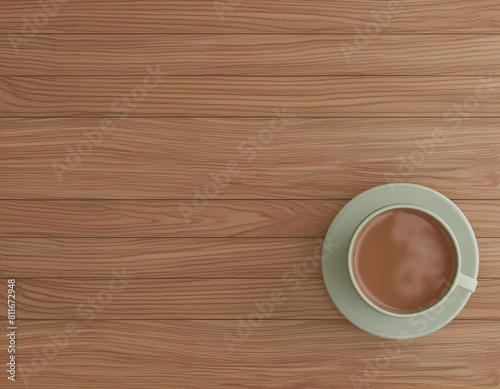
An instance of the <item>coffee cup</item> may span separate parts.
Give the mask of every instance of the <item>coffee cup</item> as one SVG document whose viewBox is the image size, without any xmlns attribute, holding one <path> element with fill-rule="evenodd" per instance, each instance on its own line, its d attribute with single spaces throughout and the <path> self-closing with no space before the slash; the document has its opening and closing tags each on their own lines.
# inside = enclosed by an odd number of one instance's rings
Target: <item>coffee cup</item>
<svg viewBox="0 0 500 389">
<path fill-rule="evenodd" d="M 397 318 L 407 318 L 421 314 L 436 308 L 445 302 L 458 287 L 473 294 L 477 284 L 476 280 L 462 273 L 462 258 L 457 240 L 450 227 L 435 213 L 422 207 L 410 204 L 395 204 L 380 208 L 363 219 L 352 235 L 347 250 L 347 267 L 350 280 L 354 289 L 361 299 L 373 309 L 385 315 Z"/>
</svg>

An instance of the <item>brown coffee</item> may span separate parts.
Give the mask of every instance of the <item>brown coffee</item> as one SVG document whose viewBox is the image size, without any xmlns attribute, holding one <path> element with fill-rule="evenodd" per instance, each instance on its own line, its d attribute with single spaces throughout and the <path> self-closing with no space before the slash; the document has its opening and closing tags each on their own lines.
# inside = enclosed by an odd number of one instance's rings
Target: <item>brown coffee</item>
<svg viewBox="0 0 500 389">
<path fill-rule="evenodd" d="M 421 211 L 409 208 L 400 208 L 384 212 L 376 216 L 363 228 L 355 242 L 353 252 L 353 269 L 355 278 L 365 295 L 376 304 L 386 309 L 402 313 L 413 312 L 427 308 L 439 300 L 447 291 L 454 278 L 456 269 L 456 255 L 454 245 L 447 231 L 436 219 Z"/>
</svg>

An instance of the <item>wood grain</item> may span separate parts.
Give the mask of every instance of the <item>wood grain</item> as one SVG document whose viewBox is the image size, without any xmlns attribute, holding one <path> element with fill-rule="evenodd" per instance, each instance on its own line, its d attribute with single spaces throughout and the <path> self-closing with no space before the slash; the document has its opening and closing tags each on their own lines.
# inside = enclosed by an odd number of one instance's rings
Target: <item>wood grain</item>
<svg viewBox="0 0 500 389">
<path fill-rule="evenodd" d="M 165 279 L 193 277 L 199 279 L 224 278 L 244 278 L 248 279 L 271 278 L 279 279 L 291 269 L 300 268 L 304 262 L 314 261 L 319 262 L 318 251 L 322 249 L 323 240 L 319 238 L 214 238 L 210 239 L 190 238 L 5 238 L 0 240 L 0 248 L 3 258 L 0 276 L 7 277 L 14 274 L 21 278 L 83 278 L 102 279 L 109 278 L 115 269 L 126 268 L 127 278 L 144 279 Z M 479 238 L 478 242 L 480 256 L 479 279 L 500 279 L 499 245 L 500 238 Z M 321 267 L 318 263 L 308 274 L 309 278 L 322 279 Z"/>
<path fill-rule="evenodd" d="M 254 77 L 181 76 L 171 77 L 147 75 L 143 77 L 133 76 L 110 76 L 94 77 L 74 76 L 0 77 L 0 117 L 113 117 L 118 118 L 156 116 L 217 116 L 276 117 L 276 111 L 287 109 L 290 115 L 304 117 L 375 116 L 429 116 L 443 118 L 470 116 L 498 116 L 500 94 L 494 92 L 500 89 L 500 77 L 475 76 L 395 77 L 374 76 L 358 77 L 354 76 Z M 154 72 L 162 70 L 152 61 Z M 104 127 L 116 126 L 116 123 L 106 123 Z"/>
<path fill-rule="evenodd" d="M 59 277 L 69 277 L 108 278 L 113 270 L 125 267 L 130 278 L 183 278 L 187 276 L 195 278 L 279 278 L 290 268 L 300 266 L 303 261 L 314 256 L 315 252 L 322 247 L 322 239 L 310 238 L 269 238 L 265 239 L 245 238 L 236 239 L 230 238 L 198 239 L 188 238 L 175 239 L 163 238 L 94 238 L 48 239 L 9 238 L 0 240 L 1 250 L 5 258 L 2 262 L 1 275 L 15 274 L 19 277 L 34 277 L 38 278 Z M 321 278 L 321 272 L 318 265 L 311 277 Z M 492 273 L 500 275 L 500 268 Z"/>
<path fill-rule="evenodd" d="M 199 213 L 192 211 L 193 206 L 184 201 L 178 200 L 167 201 L 159 200 L 142 201 L 122 200 L 68 201 L 45 201 L 39 200 L 27 201 L 7 200 L 0 202 L 0 235 L 14 237 L 223 237 L 324 237 L 333 218 L 347 201 L 341 200 L 230 200 L 208 201 L 205 207 L 201 207 Z M 464 211 L 478 238 L 500 237 L 500 227 L 497 221 L 500 216 L 500 201 L 463 200 L 454 202 Z M 185 218 L 187 208 L 191 214 L 189 218 Z"/>
<path fill-rule="evenodd" d="M 192 35 L 71 35 L 38 35 L 19 48 L 9 45 L 9 36 L 0 36 L 0 47 L 5 47 L 0 62 L 1 74 L 5 76 L 38 75 L 144 75 L 153 60 L 164 75 L 181 76 L 216 75 L 257 76 L 358 75 L 499 75 L 498 66 L 500 59 L 500 37 L 496 35 L 392 35 L 374 36 L 368 44 L 360 46 L 355 34 L 343 35 L 301 35 L 297 34 L 281 35 Z"/>
<path fill-rule="evenodd" d="M 342 201 L 234 201 L 227 200 L 210 201 L 204 206 L 200 202 L 199 213 L 191 202 L 185 201 L 163 201 L 159 200 L 143 201 L 25 201 L 0 201 L 0 234 L 17 237 L 170 237 L 323 237 L 334 216 L 346 202 Z M 189 218 L 184 217 L 189 214 Z"/>
<path fill-rule="evenodd" d="M 361 0 L 354 3 L 347 0 L 299 0 L 292 2 L 281 0 L 270 2 L 262 0 L 225 0 L 215 3 L 211 0 L 171 0 L 167 2 L 160 0 L 144 0 L 139 4 L 132 0 L 78 0 L 62 1 L 59 10 L 50 7 L 52 16 L 44 23 L 39 22 L 38 30 L 44 33 L 72 33 L 76 32 L 95 33 L 226 33 L 230 32 L 253 33 L 299 32 L 306 33 L 354 33 L 358 30 L 372 32 L 414 33 L 443 32 L 463 33 L 486 32 L 495 33 L 499 31 L 500 8 L 495 0 L 441 0 L 395 1 Z M 0 14 L 4 15 L 0 29 L 2 33 L 23 33 L 23 17 L 33 23 L 33 15 L 41 11 L 38 0 L 5 0 L 0 5 Z M 27 33 L 32 31 L 28 23 Z"/>
<path fill-rule="evenodd" d="M 500 253 L 497 252 L 499 246 L 499 242 L 494 239 L 478 239 L 479 250 L 480 262 L 480 267 L 479 272 L 480 276 L 490 275 L 496 278 L 498 274 L 496 269 L 499 264 Z"/>
<path fill-rule="evenodd" d="M 64 345 L 67 322 L 53 321 L 23 321 L 18 325 L 23 341 L 20 345 L 19 363 L 24 371 L 18 384 L 25 383 L 41 389 L 59 387 L 86 388 L 90 387 L 123 388 L 136 388 L 139 382 L 149 388 L 165 388 L 165 382 L 174 387 L 184 388 L 213 387 L 275 388 L 306 387 L 323 388 L 334 387 L 356 387 L 386 388 L 396 381 L 403 388 L 416 387 L 445 388 L 496 387 L 500 382 L 497 369 L 485 362 L 500 359 L 500 327 L 498 321 L 454 321 L 436 333 L 420 339 L 393 341 L 377 338 L 354 328 L 347 321 L 297 320 L 265 321 L 247 336 L 237 337 L 238 321 L 150 321 L 131 321 L 77 322 L 78 327 L 70 330 L 66 346 L 52 349 L 55 339 Z M 55 355 L 45 367 L 37 369 L 45 348 Z M 464 337 L 463 333 L 474 333 L 475 337 Z M 407 372 L 404 381 L 400 377 L 401 371 Z M 73 362 L 78 355 L 79 363 Z"/>
<path fill-rule="evenodd" d="M 327 292 L 322 278 L 310 278 L 308 269 L 314 270 L 315 266 L 319 266 L 319 261 L 308 261 L 306 270 L 293 268 L 288 269 L 280 279 L 192 279 L 130 279 L 130 274 L 125 266 L 116 269 L 109 274 L 107 279 L 16 279 L 17 298 L 17 316 L 19 320 L 34 319 L 79 320 L 136 319 L 148 320 L 153 319 L 245 319 L 253 314 L 272 311 L 272 314 L 267 314 L 266 319 L 332 319 L 345 320 L 335 307 Z M 500 280 L 480 280 L 477 289 L 459 315 L 458 319 L 500 319 Z M 6 318 L 6 309 L 0 313 L 1 318 Z M 0 294 L 6 302 L 6 289 Z"/>
<path fill-rule="evenodd" d="M 0 2 L 0 304 L 0 319 L 5 324 L 6 278 L 17 278 L 17 384 L 43 389 L 92 388 L 323 388 L 491 388 L 500 386 L 500 229 L 499 90 L 500 6 L 496 0 L 417 0 L 413 1 L 279 0 L 98 0 L 7 0 Z M 435 334 L 409 341 L 387 341 L 362 332 L 340 315 L 326 292 L 320 269 L 319 249 L 331 220 L 348 200 L 370 187 L 399 180 L 433 187 L 454 200 L 470 220 L 480 247 L 479 287 L 457 318 Z M 258 306 L 274 298 L 272 314 L 260 321 Z M 229 167 L 238 171 L 217 188 Z M 256 318 L 254 327 L 243 326 L 246 318 Z M 7 350 L 7 336 L 1 336 L 0 349 Z M 0 363 L 5 367 L 7 352 L 0 352 Z M 66 339 L 66 328 L 79 330 Z M 209 202 L 200 193 L 212 190 Z"/>
<path fill-rule="evenodd" d="M 99 131 L 99 119 L 0 119 L 0 199 L 64 198 L 191 199 L 198 193 L 214 193 L 211 198 L 224 199 L 305 199 L 351 198 L 370 187 L 385 183 L 409 181 L 431 187 L 454 199 L 500 199 L 500 151 L 497 145 L 500 141 L 500 118 L 462 118 L 458 120 L 415 118 L 343 118 L 305 119 L 285 117 L 285 122 L 251 118 L 231 119 L 212 118 L 126 119 L 118 121 L 113 132 Z M 237 168 L 228 170 L 227 163 L 234 163 Z"/>
</svg>

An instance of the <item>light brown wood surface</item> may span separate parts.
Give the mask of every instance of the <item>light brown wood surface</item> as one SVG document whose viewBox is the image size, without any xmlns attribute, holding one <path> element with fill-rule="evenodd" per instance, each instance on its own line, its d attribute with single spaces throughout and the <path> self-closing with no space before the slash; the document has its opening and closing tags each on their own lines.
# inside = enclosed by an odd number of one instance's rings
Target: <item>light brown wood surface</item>
<svg viewBox="0 0 500 389">
<path fill-rule="evenodd" d="M 344 320 L 271 320 L 264 322 L 248 336 L 235 343 L 232 352 L 225 340 L 236 333 L 238 323 L 233 321 L 219 320 L 195 321 L 191 320 L 145 321 L 137 319 L 122 321 L 77 322 L 76 335 L 69 337 L 67 347 L 55 349 L 56 355 L 44 369 L 35 370 L 30 356 L 41 352 L 52 344 L 47 334 L 59 335 L 63 345 L 66 321 L 23 321 L 18 329 L 25 334 L 21 358 L 31 369 L 27 384 L 37 383 L 37 388 L 65 387 L 70 378 L 74 388 L 102 387 L 111 388 L 137 388 L 137 381 L 148 387 L 194 387 L 199 382 L 208 387 L 255 387 L 268 388 L 313 387 L 327 388 L 330 382 L 341 387 L 364 387 L 387 388 L 397 384 L 402 387 L 495 387 L 498 383 L 498 375 L 493 364 L 499 357 L 500 327 L 498 321 L 479 321 L 457 320 L 443 331 L 432 334 L 421 339 L 391 342 L 362 332 Z M 472 331 L 474 336 L 463 336 Z M 403 378 L 401 371 L 407 372 Z"/>
<path fill-rule="evenodd" d="M 496 199 L 500 197 L 498 144 L 500 140 L 500 118 L 320 118 L 287 118 L 286 125 L 269 140 L 265 133 L 265 142 L 259 141 L 259 133 L 271 129 L 271 118 L 254 118 L 131 118 L 114 121 L 116 128 L 112 133 L 99 132 L 100 119 L 0 119 L 3 130 L 0 134 L 1 164 L 7 168 L 0 170 L 0 199 L 79 199 L 83 198 L 134 199 L 191 199 L 214 180 L 210 174 L 223 174 L 229 161 L 234 161 L 241 170 L 225 186 L 221 185 L 216 199 L 349 199 L 364 190 L 381 183 L 405 181 L 414 182 L 432 187 L 453 199 Z M 90 153 L 85 150 L 79 163 L 75 156 L 79 143 L 97 139 Z M 61 172 L 60 178 L 54 171 L 54 163 Z M 8 148 L 3 145 L 16 145 L 16 150 Z M 434 139 L 436 130 L 442 135 Z"/>
<path fill-rule="evenodd" d="M 298 77 L 232 76 L 158 76 L 158 83 L 148 88 L 142 86 L 147 72 L 146 68 L 142 76 L 0 76 L 0 92 L 4 98 L 0 101 L 0 117 L 108 117 L 112 118 L 181 116 L 208 117 L 234 116 L 272 117 L 286 109 L 288 115 L 300 117 L 354 117 L 373 116 L 421 117 L 430 116 L 438 119 L 467 116 L 497 116 L 500 103 L 500 94 L 494 92 L 500 90 L 500 76 L 362 76 L 302 76 Z M 488 90 L 489 96 L 476 102 L 468 100 L 479 94 L 483 96 Z"/>
<path fill-rule="evenodd" d="M 384 23 L 384 32 L 412 33 L 441 32 L 465 33 L 486 32 L 498 32 L 499 10 L 496 0 L 478 0 L 474 1 L 444 0 L 393 1 L 361 0 L 354 3 L 348 0 L 298 0 L 291 3 L 286 0 L 267 1 L 263 0 L 233 1 L 223 1 L 216 3 L 210 0 L 143 0 L 140 4 L 132 0 L 60 0 L 60 8 L 52 7 L 50 11 L 56 15 L 43 26 L 43 32 L 48 33 L 177 33 L 277 33 L 318 32 L 353 33 L 356 28 L 363 29 L 365 23 L 388 19 L 386 15 L 391 14 L 390 23 Z M 4 16 L 0 31 L 6 33 L 22 32 L 22 18 L 40 12 L 39 0 L 6 0 L 1 3 L 1 12 Z M 223 12 L 221 17 L 215 5 Z"/>
<path fill-rule="evenodd" d="M 336 1 L 190 0 L 180 1 L 10 0 L 0 2 L 0 322 L 6 332 L 7 279 L 16 278 L 18 382 L 10 383 L 2 372 L 0 387 L 66 388 L 393 388 L 495 388 L 500 384 L 500 5 L 495 0 Z M 328 225 L 348 200 L 370 187 L 391 182 L 410 182 L 430 186 L 452 199 L 469 218 L 479 243 L 480 264 L 478 289 L 455 320 L 435 333 L 415 340 L 389 341 L 366 334 L 348 322 L 334 306 L 323 283 L 319 254 Z M 278 293 L 281 299 L 269 315 L 259 319 L 259 305 Z M 7 363 L 7 336 L 0 337 L 0 364 Z"/>
<path fill-rule="evenodd" d="M 123 75 L 143 75 L 147 66 L 158 66 L 162 74 L 174 76 L 202 75 L 287 76 L 334 75 L 500 75 L 500 71 L 497 67 L 500 57 L 498 50 L 500 39 L 499 35 L 378 35 L 372 37 L 366 46 L 352 52 L 343 50 L 346 45 L 355 46 L 356 35 L 306 34 L 265 35 L 259 34 L 237 34 L 227 35 L 196 34 L 182 35 L 176 34 L 146 35 L 66 34 L 62 35 L 40 35 L 28 41 L 17 50 L 9 42 L 8 36 L 0 36 L 0 45 L 6 48 L 0 63 L 1 75 L 90 75 L 97 76 L 111 73 Z M 450 66 L 450 62 L 457 62 L 461 66 Z"/>
</svg>

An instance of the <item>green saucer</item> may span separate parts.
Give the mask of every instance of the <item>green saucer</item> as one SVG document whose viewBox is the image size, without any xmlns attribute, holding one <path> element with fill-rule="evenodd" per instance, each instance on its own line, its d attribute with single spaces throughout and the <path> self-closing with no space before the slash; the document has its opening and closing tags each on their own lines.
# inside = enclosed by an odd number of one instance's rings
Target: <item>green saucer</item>
<svg viewBox="0 0 500 389">
<path fill-rule="evenodd" d="M 323 275 L 326 287 L 331 298 L 338 309 L 352 324 L 367 332 L 380 337 L 391 339 L 404 339 L 420 337 L 431 333 L 441 328 L 451 321 L 462 310 L 471 294 L 458 287 L 445 303 L 437 307 L 410 318 L 394 318 L 375 311 L 364 302 L 355 291 L 349 279 L 347 271 L 347 249 L 350 238 L 359 223 L 370 213 L 384 206 L 401 203 L 418 205 L 433 212 L 446 222 L 456 236 L 463 261 L 461 273 L 477 279 L 479 264 L 478 248 L 474 233 L 466 217 L 454 203 L 442 194 L 429 188 L 414 184 L 399 183 L 378 186 L 364 192 L 352 199 L 336 216 L 328 229 L 323 247 L 322 262 Z"/>
</svg>

